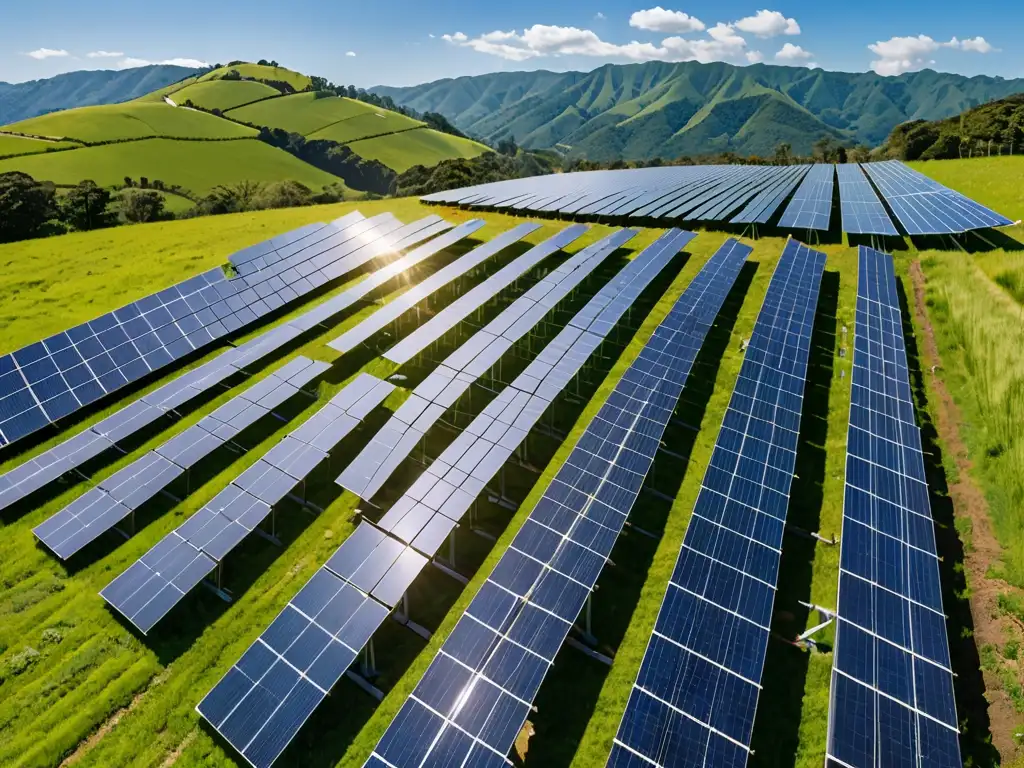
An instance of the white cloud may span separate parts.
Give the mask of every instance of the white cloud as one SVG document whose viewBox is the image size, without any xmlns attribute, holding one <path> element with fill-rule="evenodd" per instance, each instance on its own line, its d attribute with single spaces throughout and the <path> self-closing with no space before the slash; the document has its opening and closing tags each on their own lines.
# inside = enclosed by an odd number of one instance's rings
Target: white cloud
<svg viewBox="0 0 1024 768">
<path fill-rule="evenodd" d="M 116 58 L 125 56 L 124 52 L 111 52 L 102 50 L 90 52 L 86 54 L 87 58 Z"/>
<path fill-rule="evenodd" d="M 764 56 L 762 52 L 758 51 L 748 51 L 745 55 L 747 62 L 751 64 L 755 64 L 760 63 L 764 61 Z"/>
<path fill-rule="evenodd" d="M 70 55 L 68 51 L 63 49 L 58 49 L 40 48 L 25 54 L 37 60 L 41 60 L 53 57 L 67 57 Z"/>
<path fill-rule="evenodd" d="M 916 36 L 895 37 L 871 44 L 867 47 L 879 58 L 871 62 L 871 67 L 879 76 L 898 75 L 911 71 L 915 71 L 935 63 L 930 55 L 942 48 L 981 53 L 989 53 L 997 50 L 981 36 L 960 41 L 954 36 L 949 41 L 941 42 L 923 34 Z"/>
<path fill-rule="evenodd" d="M 792 18 L 786 18 L 781 12 L 764 9 L 758 11 L 754 16 L 742 18 L 733 25 L 740 30 L 764 38 L 776 36 L 781 34 L 790 35 L 797 35 L 801 33 L 800 25 Z"/>
<path fill-rule="evenodd" d="M 169 65 L 187 67 L 199 69 L 210 66 L 208 63 L 197 59 L 187 58 L 173 58 L 159 61 L 155 61 L 134 57 L 126 57 L 117 63 L 117 68 L 122 69 L 140 67 L 154 65 Z"/>
<path fill-rule="evenodd" d="M 595 19 L 598 20 L 604 20 L 607 18 L 603 12 L 599 11 L 595 14 Z"/>
<path fill-rule="evenodd" d="M 347 51 L 345 54 L 346 57 L 356 57 L 357 54 L 353 51 Z"/>
<path fill-rule="evenodd" d="M 804 49 L 800 46 L 787 42 L 783 46 L 775 55 L 776 60 L 794 62 L 809 59 L 813 57 L 812 53 Z"/>
<path fill-rule="evenodd" d="M 645 30 L 679 34 L 703 31 L 706 25 L 699 20 L 681 11 L 667 10 L 659 6 L 650 9 L 634 12 L 631 16 L 629 22 L 631 27 Z"/>
<path fill-rule="evenodd" d="M 996 51 L 996 49 L 982 37 L 980 36 L 961 41 L 960 46 L 962 50 L 980 53 L 984 54 Z"/>
<path fill-rule="evenodd" d="M 519 61 L 548 56 L 573 55 L 624 59 L 630 61 L 698 61 L 704 63 L 719 61 L 740 63 L 757 61 L 763 58 L 759 52 L 747 51 L 747 41 L 731 25 L 719 23 L 707 30 L 708 39 L 690 39 L 674 36 L 665 38 L 659 45 L 634 41 L 622 45 L 606 42 L 591 30 L 538 24 L 519 32 L 496 30 L 472 39 L 460 32 L 441 36 L 449 43 L 513 61 Z"/>
<path fill-rule="evenodd" d="M 435 35 L 431 33 L 428 33 L 428 37 L 431 39 L 435 39 Z"/>
</svg>

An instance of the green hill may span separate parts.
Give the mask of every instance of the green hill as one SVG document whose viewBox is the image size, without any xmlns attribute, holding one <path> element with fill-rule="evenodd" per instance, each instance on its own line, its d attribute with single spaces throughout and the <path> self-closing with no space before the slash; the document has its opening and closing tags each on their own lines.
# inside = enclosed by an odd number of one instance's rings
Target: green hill
<svg viewBox="0 0 1024 768">
<path fill-rule="evenodd" d="M 315 92 L 305 92 L 260 102 L 229 111 L 228 116 L 241 122 L 281 129 L 306 136 L 350 120 L 387 112 L 356 100 L 331 96 L 324 96 Z M 386 119 L 374 118 L 381 123 L 373 133 L 377 134 L 419 126 L 424 124 L 397 113 L 387 113 Z"/>
<path fill-rule="evenodd" d="M 224 111 L 265 98 L 276 96 L 280 93 L 277 89 L 258 81 L 235 81 L 214 80 L 195 83 L 175 91 L 167 96 L 178 105 L 184 105 L 186 100 L 203 109 Z"/>
<path fill-rule="evenodd" d="M 58 149 L 70 148 L 76 146 L 76 143 L 53 141 L 0 134 L 0 158 L 10 156 L 40 153 Z"/>
<path fill-rule="evenodd" d="M 760 64 L 740 67 L 722 63 L 649 63 L 603 66 L 589 73 L 511 72 L 448 79 L 408 88 L 377 87 L 371 91 L 420 112 L 441 112 L 461 130 L 494 142 L 510 135 L 528 149 L 568 148 L 570 154 L 594 160 L 641 159 L 723 151 L 763 155 L 784 140 L 798 153 L 809 153 L 813 143 L 825 135 L 851 144 L 879 145 L 896 125 L 909 119 L 941 119 L 988 101 L 1024 91 L 1024 79 L 968 77 L 926 70 L 892 77 Z"/>
<path fill-rule="evenodd" d="M 228 185 L 244 181 L 268 182 L 282 180 L 295 180 L 313 189 L 320 189 L 327 184 L 341 182 L 338 178 L 316 168 L 283 151 L 256 140 L 214 142 L 151 139 L 140 141 L 126 142 L 46 154 L 26 155 L 0 161 L 0 173 L 18 170 L 41 180 L 48 180 L 61 185 L 73 185 L 84 179 L 91 179 L 101 186 L 122 184 L 124 177 L 159 179 L 168 185 L 177 184 L 197 195 L 204 195 L 217 185 Z"/>
<path fill-rule="evenodd" d="M 1018 94 L 970 109 L 957 116 L 935 121 L 912 121 L 896 126 L 882 149 L 884 154 L 904 160 L 968 158 L 978 155 L 1011 154 L 1024 150 L 1024 94 Z"/>
<path fill-rule="evenodd" d="M 400 174 L 416 165 L 434 166 L 444 160 L 461 157 L 466 158 L 475 157 L 490 150 L 485 146 L 476 142 L 442 133 L 429 129 L 421 128 L 381 137 L 352 142 L 348 146 L 363 158 L 379 161 Z"/>
<path fill-rule="evenodd" d="M 58 110 L 128 101 L 182 80 L 193 73 L 194 69 L 169 65 L 152 65 L 120 70 L 93 70 L 64 73 L 51 78 L 15 84 L 0 83 L 0 124 L 14 122 Z"/>
<path fill-rule="evenodd" d="M 0 130 L 54 138 L 69 138 L 88 143 L 95 143 L 115 140 L 160 137 L 200 139 L 228 139 L 256 136 L 253 129 L 197 111 L 158 103 L 133 103 L 88 107 L 54 113 L 4 126 Z"/>
<path fill-rule="evenodd" d="M 280 82 L 287 83 L 294 91 L 302 91 L 312 86 L 312 79 L 308 76 L 283 67 L 277 67 L 243 62 L 237 64 L 225 66 L 202 75 L 199 79 L 200 82 L 222 79 L 233 71 L 237 71 L 241 77 L 265 82 Z"/>
</svg>

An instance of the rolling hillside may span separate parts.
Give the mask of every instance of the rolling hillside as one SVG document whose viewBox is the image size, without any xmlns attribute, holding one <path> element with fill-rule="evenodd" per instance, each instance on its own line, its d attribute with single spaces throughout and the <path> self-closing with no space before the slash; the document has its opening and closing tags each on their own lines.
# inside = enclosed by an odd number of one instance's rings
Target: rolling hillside
<svg viewBox="0 0 1024 768">
<path fill-rule="evenodd" d="M 931 121 L 917 120 L 901 124 L 894 129 L 882 150 L 888 156 L 906 160 L 927 160 L 1019 153 L 1024 146 L 1024 94 L 1018 94 L 969 109 L 958 115 L 944 119 Z"/>
<path fill-rule="evenodd" d="M 569 154 L 594 160 L 643 159 L 730 150 L 742 154 L 767 154 L 781 141 L 789 142 L 795 151 L 806 154 L 821 136 L 873 146 L 883 141 L 895 125 L 907 120 L 944 118 L 986 101 L 1024 91 L 1024 79 L 970 78 L 927 70 L 886 78 L 870 73 L 847 73 L 760 64 L 744 67 L 722 64 L 648 62 L 643 64 L 607 65 L 588 73 L 517 72 L 448 79 L 409 88 L 376 87 L 372 91 L 420 112 L 437 111 L 449 118 L 460 130 L 494 141 L 512 135 L 524 147 L 535 149 L 558 147 Z"/>
<path fill-rule="evenodd" d="M 387 193 L 392 177 L 414 165 L 432 166 L 446 159 L 473 157 L 490 150 L 482 144 L 435 131 L 421 121 L 361 101 L 303 89 L 312 88 L 310 77 L 282 67 L 242 63 L 188 76 L 128 102 L 54 112 L 0 126 L 0 168 L 0 172 L 23 171 L 37 179 L 68 187 L 89 178 L 104 186 L 118 186 L 127 178 L 159 179 L 167 185 L 178 185 L 196 200 L 220 185 L 295 180 L 318 192 L 326 185 L 341 183 L 351 189 Z M 300 134 L 306 143 L 280 133 Z M 273 136 L 256 128 L 279 129 Z"/>
<path fill-rule="evenodd" d="M 128 101 L 182 80 L 196 71 L 190 68 L 166 65 L 153 65 L 121 70 L 94 70 L 65 73 L 51 78 L 15 84 L 0 83 L 0 124 L 10 123 L 58 110 Z"/>
<path fill-rule="evenodd" d="M 157 137 L 200 139 L 230 139 L 256 136 L 256 130 L 198 111 L 173 107 L 164 103 L 133 103 L 82 108 L 54 113 L 5 126 L 4 131 L 59 139 L 68 138 L 87 143 L 95 143 L 126 139 L 139 139 Z"/>
</svg>

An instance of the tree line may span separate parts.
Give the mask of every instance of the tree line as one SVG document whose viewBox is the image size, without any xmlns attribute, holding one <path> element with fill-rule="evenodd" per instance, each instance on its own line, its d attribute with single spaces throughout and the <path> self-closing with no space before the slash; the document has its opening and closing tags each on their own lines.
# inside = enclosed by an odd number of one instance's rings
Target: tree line
<svg viewBox="0 0 1024 768">
<path fill-rule="evenodd" d="M 934 121 L 914 120 L 901 124 L 894 129 L 880 151 L 884 156 L 902 160 L 950 159 L 1021 153 L 1024 149 L 1024 93 L 978 106 L 952 118 Z"/>
</svg>

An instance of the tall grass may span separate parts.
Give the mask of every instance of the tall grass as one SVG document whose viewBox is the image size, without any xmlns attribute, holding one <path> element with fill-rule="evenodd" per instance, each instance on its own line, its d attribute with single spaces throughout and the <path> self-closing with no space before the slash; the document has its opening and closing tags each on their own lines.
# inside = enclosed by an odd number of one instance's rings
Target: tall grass
<svg viewBox="0 0 1024 768">
<path fill-rule="evenodd" d="M 1024 501 L 1024 309 L 1004 294 L 968 254 L 946 254 L 921 260 L 928 276 L 928 305 L 943 355 L 944 375 L 965 415 L 965 431 L 970 452 L 985 484 L 997 536 L 1004 549 L 1005 578 L 1019 586 L 1024 586 L 1024 517 L 1019 511 Z"/>
</svg>

